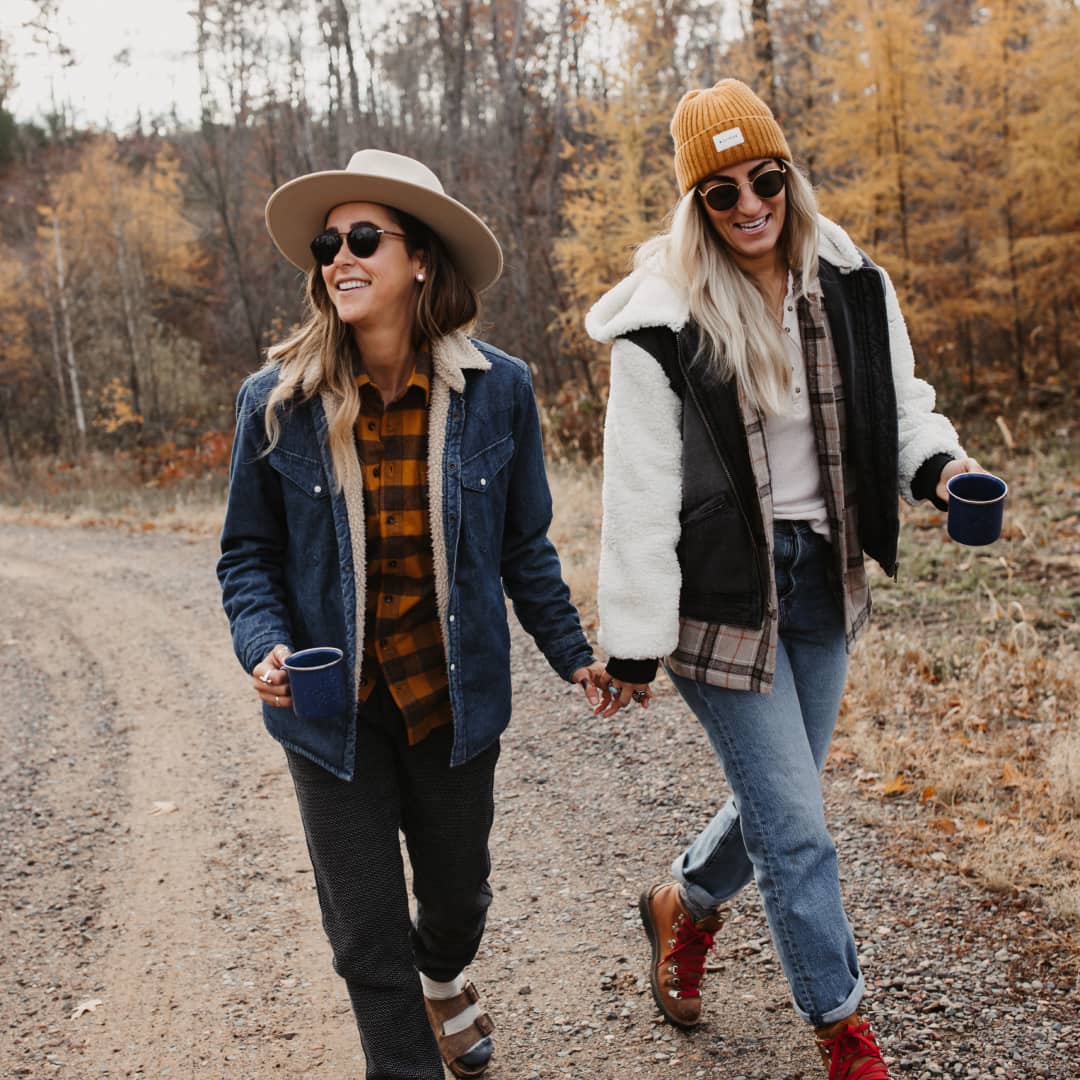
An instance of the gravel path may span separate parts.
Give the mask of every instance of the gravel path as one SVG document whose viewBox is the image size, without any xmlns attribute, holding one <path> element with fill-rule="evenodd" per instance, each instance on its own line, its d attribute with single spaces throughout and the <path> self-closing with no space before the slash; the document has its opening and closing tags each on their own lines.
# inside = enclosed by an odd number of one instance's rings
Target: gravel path
<svg viewBox="0 0 1080 1080">
<path fill-rule="evenodd" d="M 214 543 L 202 537 L 50 528 L 0 523 L 0 641 L 9 688 L 1 715 L 0 810 L 0 1077 L 251 1077 L 362 1077 L 363 1066 L 343 987 L 331 970 L 289 780 L 280 751 L 264 733 L 232 655 L 213 577 Z M 658 1022 L 644 975 L 649 950 L 636 913 L 639 889 L 661 876 L 722 795 L 707 741 L 666 683 L 647 713 L 596 723 L 521 635 L 515 638 L 516 711 L 500 764 L 490 931 L 472 973 L 499 1028 L 491 1080 L 822 1077 L 810 1039 L 792 1012 L 754 891 L 739 900 L 714 949 L 706 992 L 707 1022 L 690 1035 Z M 1080 986 L 1061 933 L 1038 911 L 979 890 L 917 829 L 917 805 L 868 800 L 850 763 L 829 769 L 825 784 L 848 900 L 869 983 L 868 1009 L 897 1077 L 1080 1079 Z"/>
</svg>

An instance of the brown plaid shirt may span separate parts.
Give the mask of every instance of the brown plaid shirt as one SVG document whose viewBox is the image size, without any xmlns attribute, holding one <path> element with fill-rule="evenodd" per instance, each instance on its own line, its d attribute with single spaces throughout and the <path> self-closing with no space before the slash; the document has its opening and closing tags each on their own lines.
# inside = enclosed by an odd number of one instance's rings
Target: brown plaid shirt
<svg viewBox="0 0 1080 1080">
<path fill-rule="evenodd" d="M 356 425 L 356 442 L 362 467 L 366 532 L 367 576 L 364 645 L 359 699 L 366 702 L 381 674 L 404 717 L 410 746 L 417 744 L 435 729 L 452 721 L 445 655 L 436 600 L 433 557 L 428 512 L 428 409 L 431 387 L 431 355 L 422 352 L 404 391 L 394 402 L 384 406 L 381 394 L 365 372 L 356 377 L 361 403 Z"/>
<path fill-rule="evenodd" d="M 843 583 L 846 635 L 849 649 L 864 630 L 870 617 L 870 595 L 858 534 L 853 471 L 844 460 L 845 407 L 843 386 L 819 290 L 797 301 L 798 323 L 807 376 L 818 460 L 835 555 Z M 777 604 L 775 576 L 770 574 L 766 621 L 759 630 L 718 625 L 681 617 L 679 643 L 667 661 L 676 673 L 696 680 L 733 689 L 771 691 L 775 673 L 777 638 Z M 769 566 L 773 563 L 773 522 L 772 485 L 763 417 L 749 406 L 740 393 L 742 413 L 769 551 Z"/>
</svg>

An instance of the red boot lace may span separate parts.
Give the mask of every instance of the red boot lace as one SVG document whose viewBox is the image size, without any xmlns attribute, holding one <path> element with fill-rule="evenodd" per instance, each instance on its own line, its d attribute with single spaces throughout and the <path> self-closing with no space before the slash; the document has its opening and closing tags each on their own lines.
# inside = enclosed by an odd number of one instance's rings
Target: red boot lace
<svg viewBox="0 0 1080 1080">
<path fill-rule="evenodd" d="M 677 969 L 678 986 L 680 998 L 691 998 L 700 997 L 700 984 L 704 975 L 705 959 L 714 939 L 711 933 L 699 929 L 688 919 L 684 918 L 676 931 L 676 945 L 671 949 L 670 958 Z"/>
<path fill-rule="evenodd" d="M 819 1045 L 829 1058 L 828 1080 L 889 1080 L 887 1070 L 869 1023 L 865 1021 L 859 1021 L 850 1024 L 833 1037 L 819 1039 Z"/>
</svg>

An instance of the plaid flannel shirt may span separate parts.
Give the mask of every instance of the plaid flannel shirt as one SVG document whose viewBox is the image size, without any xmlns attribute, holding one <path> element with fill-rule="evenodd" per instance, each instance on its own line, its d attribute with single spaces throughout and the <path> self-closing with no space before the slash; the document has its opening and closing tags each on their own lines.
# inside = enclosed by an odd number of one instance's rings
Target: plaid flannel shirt
<svg viewBox="0 0 1080 1080">
<path fill-rule="evenodd" d="M 428 506 L 428 412 L 432 365 L 430 353 L 423 351 L 401 396 L 385 407 L 377 387 L 364 372 L 356 378 L 362 405 L 355 425 L 358 452 L 362 464 L 367 562 L 364 644 L 359 700 L 366 701 L 381 674 L 403 716 L 410 745 L 415 745 L 434 730 L 452 721 L 446 659 L 437 606 Z"/>
<path fill-rule="evenodd" d="M 844 390 L 819 288 L 796 302 L 798 325 L 807 376 L 819 468 L 838 573 L 842 581 L 847 643 L 849 650 L 867 626 L 871 609 L 870 593 L 859 540 L 853 471 L 844 460 L 845 409 Z M 774 680 L 778 629 L 775 575 L 770 573 L 765 619 L 760 629 L 725 626 L 681 617 L 678 645 L 667 661 L 672 670 L 683 676 L 726 688 L 770 692 Z M 772 486 L 764 419 L 740 394 L 740 403 L 768 548 L 768 565 L 773 566 L 773 523 Z"/>
</svg>

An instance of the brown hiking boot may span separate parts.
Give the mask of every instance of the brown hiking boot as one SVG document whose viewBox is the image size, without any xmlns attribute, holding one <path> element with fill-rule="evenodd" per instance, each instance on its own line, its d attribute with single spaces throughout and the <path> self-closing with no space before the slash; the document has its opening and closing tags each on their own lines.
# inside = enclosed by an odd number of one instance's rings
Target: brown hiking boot
<svg viewBox="0 0 1080 1080">
<path fill-rule="evenodd" d="M 650 982 L 654 1000 L 667 1020 L 681 1028 L 691 1028 L 699 1023 L 701 1011 L 700 985 L 703 978 L 706 955 L 721 924 L 719 914 L 695 922 L 682 903 L 678 882 L 655 886 L 641 895 L 639 905 L 642 921 L 652 947 Z"/>
<path fill-rule="evenodd" d="M 887 1068 L 869 1023 L 856 1014 L 815 1031 L 815 1036 L 819 1051 L 828 1070 L 828 1080 L 889 1080 Z"/>
</svg>

